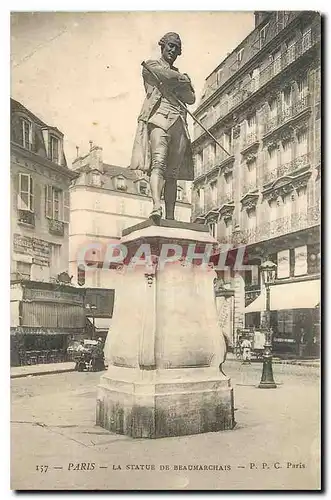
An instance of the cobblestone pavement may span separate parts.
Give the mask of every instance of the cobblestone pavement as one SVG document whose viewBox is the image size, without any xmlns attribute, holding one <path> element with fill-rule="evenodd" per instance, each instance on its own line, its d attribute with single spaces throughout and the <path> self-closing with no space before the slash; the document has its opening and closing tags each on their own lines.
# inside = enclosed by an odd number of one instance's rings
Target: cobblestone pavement
<svg viewBox="0 0 331 500">
<path fill-rule="evenodd" d="M 12 447 L 11 460 L 11 488 L 16 489 L 193 489 L 319 489 L 319 411 L 320 403 L 319 370 L 313 367 L 277 364 L 273 367 L 277 389 L 263 390 L 257 388 L 261 374 L 262 364 L 242 365 L 229 359 L 223 370 L 231 377 L 235 393 L 235 416 L 237 424 L 233 431 L 229 431 L 155 440 L 141 439 L 134 440 L 128 437 L 113 434 L 95 425 L 96 388 L 101 373 L 67 373 L 12 379 L 11 436 Z M 86 463 L 83 471 L 81 463 Z"/>
</svg>

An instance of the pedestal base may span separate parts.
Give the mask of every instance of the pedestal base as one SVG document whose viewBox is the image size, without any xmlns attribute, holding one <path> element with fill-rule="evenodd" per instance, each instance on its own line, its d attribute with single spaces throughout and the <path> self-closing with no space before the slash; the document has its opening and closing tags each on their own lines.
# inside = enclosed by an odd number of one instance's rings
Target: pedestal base
<svg viewBox="0 0 331 500">
<path fill-rule="evenodd" d="M 230 379 L 215 369 L 206 368 L 143 371 L 111 366 L 105 375 L 101 377 L 98 396 L 96 421 L 98 425 L 113 432 L 130 436 L 134 438 L 156 438 L 185 435 L 232 429 L 235 424 L 234 417 L 233 390 L 230 385 Z"/>
</svg>

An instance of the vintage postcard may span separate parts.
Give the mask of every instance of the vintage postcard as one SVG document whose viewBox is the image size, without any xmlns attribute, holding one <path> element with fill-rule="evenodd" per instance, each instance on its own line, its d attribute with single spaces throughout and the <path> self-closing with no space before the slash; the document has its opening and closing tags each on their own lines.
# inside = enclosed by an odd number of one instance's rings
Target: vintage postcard
<svg viewBox="0 0 331 500">
<path fill-rule="evenodd" d="M 321 188 L 321 13 L 311 11 L 11 12 L 10 174 L 11 266 L 10 272 L 11 490 L 321 490 L 320 282 L 321 274 L 320 214 Z"/>
</svg>

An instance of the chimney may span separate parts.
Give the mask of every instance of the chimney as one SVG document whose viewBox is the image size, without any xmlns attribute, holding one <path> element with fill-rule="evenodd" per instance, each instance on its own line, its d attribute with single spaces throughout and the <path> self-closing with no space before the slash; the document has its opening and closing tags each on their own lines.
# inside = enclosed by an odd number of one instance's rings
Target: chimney
<svg viewBox="0 0 331 500">
<path fill-rule="evenodd" d="M 93 146 L 93 142 L 90 140 L 90 150 L 86 155 L 78 157 L 72 161 L 72 170 L 79 170 L 83 168 L 88 170 L 95 169 L 102 173 L 104 172 L 103 165 L 103 161 L 102 148 L 97 146 Z"/>
<path fill-rule="evenodd" d="M 91 169 L 95 169 L 102 173 L 104 172 L 103 165 L 103 151 L 101 147 L 96 146 L 92 146 L 89 153 L 89 160 L 90 158 L 89 164 Z"/>
</svg>

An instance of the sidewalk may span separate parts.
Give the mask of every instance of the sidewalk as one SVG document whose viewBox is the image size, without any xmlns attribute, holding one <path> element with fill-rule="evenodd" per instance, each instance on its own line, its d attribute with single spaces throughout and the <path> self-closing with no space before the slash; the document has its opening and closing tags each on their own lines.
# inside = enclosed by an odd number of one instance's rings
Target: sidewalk
<svg viewBox="0 0 331 500">
<path fill-rule="evenodd" d="M 272 359 L 273 364 L 279 364 L 294 365 L 311 367 L 320 368 L 320 359 L 283 359 L 275 357 L 273 357 L 273 361 Z M 242 360 L 237 358 L 233 353 L 228 353 L 227 355 L 227 359 L 233 361 L 242 362 Z M 262 362 L 263 361 L 258 361 L 253 358 L 252 363 Z"/>
<path fill-rule="evenodd" d="M 11 367 L 10 372 L 10 377 L 15 378 L 31 376 L 36 376 L 57 373 L 69 372 L 74 371 L 75 366 L 75 362 L 66 362 L 62 363 L 43 364 L 14 367 Z M 320 368 L 320 360 L 306 360 L 294 359 L 284 360 L 277 358 L 273 358 L 273 364 L 296 365 L 309 367 Z M 236 358 L 233 353 L 228 353 L 227 360 L 241 362 L 241 360 Z M 253 359 L 252 364 L 262 361 L 254 361 Z"/>
<path fill-rule="evenodd" d="M 10 368 L 10 377 L 13 378 L 25 377 L 30 376 L 51 374 L 54 373 L 60 373 L 74 371 L 75 366 L 75 362 L 65 362 L 61 363 L 54 363 L 46 364 L 32 365 L 13 367 Z"/>
</svg>

